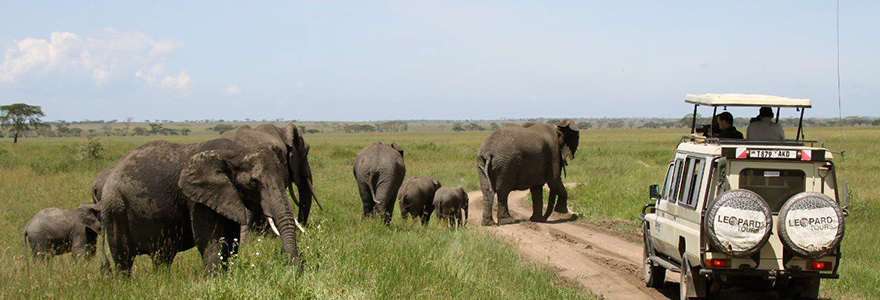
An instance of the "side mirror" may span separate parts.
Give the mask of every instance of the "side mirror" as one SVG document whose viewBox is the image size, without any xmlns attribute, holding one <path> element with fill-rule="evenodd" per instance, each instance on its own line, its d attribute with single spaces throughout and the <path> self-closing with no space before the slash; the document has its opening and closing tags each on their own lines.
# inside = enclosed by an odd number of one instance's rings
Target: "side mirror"
<svg viewBox="0 0 880 300">
<path fill-rule="evenodd" d="M 653 186 L 652 184 L 649 188 L 650 199 L 656 201 L 660 199 L 661 197 L 661 195 L 659 185 L 655 184 Z"/>
</svg>

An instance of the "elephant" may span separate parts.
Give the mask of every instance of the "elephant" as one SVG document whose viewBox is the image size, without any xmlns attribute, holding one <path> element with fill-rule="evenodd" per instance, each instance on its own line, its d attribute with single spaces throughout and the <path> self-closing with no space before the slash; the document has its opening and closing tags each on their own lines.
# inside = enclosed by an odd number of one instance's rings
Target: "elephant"
<svg viewBox="0 0 880 300">
<path fill-rule="evenodd" d="M 250 146 L 268 149 L 275 153 L 286 168 L 288 173 L 283 179 L 283 183 L 287 188 L 288 193 L 298 208 L 297 223 L 306 226 L 310 214 L 313 198 L 320 209 L 320 203 L 314 192 L 312 173 L 308 159 L 310 146 L 305 140 L 298 127 L 292 123 L 288 123 L 284 129 L 271 124 L 263 124 L 253 128 L 247 125 L 243 125 L 224 133 L 219 137 L 231 140 L 242 146 Z M 254 207 L 249 223 L 241 227 L 241 239 L 242 243 L 248 240 L 252 229 L 265 233 L 267 217 L 258 207 Z M 293 185 L 295 185 L 299 194 L 299 200 L 295 195 Z"/>
<path fill-rule="evenodd" d="M 404 181 L 398 193 L 398 199 L 400 203 L 401 217 L 406 220 L 409 215 L 414 219 L 419 217 L 423 225 L 427 225 L 434 209 L 433 202 L 435 192 L 441 187 L 440 181 L 432 177 L 413 177 Z"/>
<path fill-rule="evenodd" d="M 493 199 L 497 195 L 497 216 L 499 225 L 514 223 L 515 221 L 510 215 L 508 207 L 508 196 L 511 191 L 529 189 L 532 197 L 533 213 L 529 220 L 536 222 L 545 222 L 553 211 L 564 213 L 568 212 L 567 203 L 567 193 L 562 181 L 568 159 L 573 159 L 579 143 L 579 130 L 572 120 L 566 119 L 555 125 L 544 123 L 527 123 L 522 126 L 511 124 L 496 130 L 487 137 L 479 149 L 477 162 L 484 207 L 482 225 L 486 226 L 494 224 L 491 212 Z M 550 191 L 546 213 L 542 215 L 543 187 L 546 183 L 549 187 Z"/>
<path fill-rule="evenodd" d="M 450 226 L 457 227 L 462 226 L 462 221 L 468 219 L 468 205 L 469 199 L 464 189 L 460 186 L 456 188 L 446 187 L 442 187 L 435 192 L 433 199 L 433 205 L 435 208 L 438 220 L 447 220 Z M 462 218 L 462 211 L 464 211 L 464 218 Z"/>
<path fill-rule="evenodd" d="M 289 170 L 273 151 L 259 147 L 244 147 L 228 139 L 220 138 L 201 143 L 181 145 L 163 141 L 149 142 L 131 151 L 114 166 L 104 185 L 100 202 L 106 239 L 116 268 L 120 274 L 129 275 L 136 255 L 149 254 L 156 266 L 171 264 L 177 253 L 196 246 L 203 260 L 205 273 L 210 274 L 226 268 L 225 263 L 236 252 L 241 226 L 249 223 L 250 216 L 258 210 L 273 218 L 280 233 L 282 246 L 289 263 L 295 266 L 299 264 L 293 209 L 285 193 L 285 181 Z"/>
<path fill-rule="evenodd" d="M 373 217 L 378 213 L 382 218 L 386 225 L 390 224 L 396 197 L 405 176 L 406 171 L 404 161 L 404 151 L 397 143 L 387 144 L 375 142 L 364 149 L 358 154 L 353 166 L 353 173 L 358 185 L 359 192 L 363 205 L 363 217 Z"/>
<path fill-rule="evenodd" d="M 80 204 L 76 210 L 67 210 L 56 208 L 47 208 L 40 211 L 26 224 L 23 235 L 26 246 L 30 246 L 32 255 L 36 258 L 45 258 L 51 255 L 61 255 L 70 251 L 75 258 L 90 257 L 95 255 L 97 238 L 102 232 L 102 226 L 100 222 L 100 208 L 95 204 Z"/>
</svg>

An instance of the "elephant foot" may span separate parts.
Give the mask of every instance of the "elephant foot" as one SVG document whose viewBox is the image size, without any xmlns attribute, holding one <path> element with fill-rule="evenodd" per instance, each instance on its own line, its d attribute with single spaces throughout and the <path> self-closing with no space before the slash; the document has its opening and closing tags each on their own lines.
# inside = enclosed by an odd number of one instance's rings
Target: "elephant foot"
<svg viewBox="0 0 880 300">
<path fill-rule="evenodd" d="M 567 214 L 570 213 L 570 212 L 567 206 L 562 205 L 558 205 L 554 208 L 554 212 L 563 213 Z"/>
<path fill-rule="evenodd" d="M 534 215 L 529 218 L 529 220 L 532 222 L 546 222 L 547 218 L 543 216 L 538 215 Z"/>
<path fill-rule="evenodd" d="M 498 225 L 503 225 L 512 224 L 516 223 L 516 219 L 513 218 L 509 216 L 501 218 L 499 218 L 498 223 Z"/>
<path fill-rule="evenodd" d="M 491 226 L 495 225 L 495 223 L 493 219 L 489 218 L 487 219 L 483 219 L 481 223 L 482 226 Z"/>
</svg>

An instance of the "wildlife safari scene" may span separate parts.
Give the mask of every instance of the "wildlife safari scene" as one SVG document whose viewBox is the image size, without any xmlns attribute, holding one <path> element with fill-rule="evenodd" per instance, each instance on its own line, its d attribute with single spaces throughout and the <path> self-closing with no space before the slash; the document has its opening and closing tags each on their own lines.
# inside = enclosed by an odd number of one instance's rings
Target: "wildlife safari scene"
<svg viewBox="0 0 880 300">
<path fill-rule="evenodd" d="M 154 3 L 3 3 L 0 7 L 0 164 L 0 299 L 192 298 L 213 299 L 880 299 L 879 238 L 880 153 L 879 4 L 867 1 L 558 2 L 356 1 L 265 3 L 204 2 Z"/>
</svg>

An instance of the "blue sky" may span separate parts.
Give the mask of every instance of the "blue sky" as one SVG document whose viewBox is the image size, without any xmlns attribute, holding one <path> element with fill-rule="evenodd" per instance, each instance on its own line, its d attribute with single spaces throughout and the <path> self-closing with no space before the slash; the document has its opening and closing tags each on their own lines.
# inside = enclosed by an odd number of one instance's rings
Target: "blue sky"
<svg viewBox="0 0 880 300">
<path fill-rule="evenodd" d="M 47 120 L 118 119 L 276 119 L 324 120 L 467 119 L 541 117 L 681 117 L 691 109 L 682 102 L 686 93 L 759 93 L 813 99 L 814 108 L 808 116 L 837 117 L 835 1 L 435 1 L 328 1 L 269 3 L 152 1 L 136 3 L 106 2 L 70 3 L 30 1 L 0 5 L 0 103 L 24 102 L 43 106 Z M 880 1 L 841 1 L 841 58 L 843 115 L 880 116 Z"/>
</svg>

